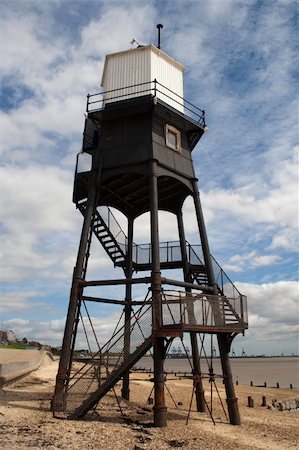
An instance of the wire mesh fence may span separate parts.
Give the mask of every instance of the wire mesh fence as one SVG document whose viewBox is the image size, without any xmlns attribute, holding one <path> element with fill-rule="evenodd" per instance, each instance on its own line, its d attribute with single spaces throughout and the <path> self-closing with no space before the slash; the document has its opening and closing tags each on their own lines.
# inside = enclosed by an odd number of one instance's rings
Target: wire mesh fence
<svg viewBox="0 0 299 450">
<path fill-rule="evenodd" d="M 176 291 L 163 292 L 162 309 L 163 326 L 182 325 L 182 329 L 187 331 L 189 326 L 195 327 L 195 331 L 197 326 L 200 333 L 200 327 L 210 328 L 211 334 L 214 327 L 228 329 L 237 325 L 241 328 L 247 326 L 247 320 L 246 297 L 242 296 L 237 298 L 229 298 L 219 295 L 211 295 L 200 293 L 193 293 Z"/>
<path fill-rule="evenodd" d="M 82 405 L 82 403 L 104 385 L 115 372 L 120 370 L 122 365 L 129 362 L 130 358 L 152 333 L 152 310 L 151 305 L 145 304 L 138 311 L 133 311 L 132 316 L 131 323 L 127 323 L 116 331 L 104 346 L 102 346 L 98 352 L 91 354 L 89 360 L 85 362 L 73 362 L 72 371 L 70 375 L 67 379 L 63 390 L 56 394 L 53 400 L 53 411 L 55 417 L 66 417 Z"/>
</svg>

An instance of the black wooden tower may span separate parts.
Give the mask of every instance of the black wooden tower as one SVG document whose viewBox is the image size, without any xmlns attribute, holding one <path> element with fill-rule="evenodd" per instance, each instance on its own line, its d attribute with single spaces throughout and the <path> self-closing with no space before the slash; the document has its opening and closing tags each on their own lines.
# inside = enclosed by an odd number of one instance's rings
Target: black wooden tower
<svg viewBox="0 0 299 450">
<path fill-rule="evenodd" d="M 211 255 L 209 247 L 191 153 L 206 129 L 204 112 L 183 99 L 183 67 L 155 46 L 150 45 L 107 56 L 102 81 L 105 93 L 88 96 L 82 155 L 90 155 L 91 167 L 80 173 L 77 162 L 74 185 L 74 202 L 84 217 L 76 264 L 74 270 L 68 311 L 53 403 L 54 415 L 69 418 L 80 418 L 97 405 L 106 393 L 122 379 L 122 396 L 129 400 L 129 370 L 152 348 L 154 369 L 154 425 L 165 426 L 167 422 L 167 409 L 165 405 L 163 368 L 165 356 L 173 339 L 187 333 L 190 337 L 197 411 L 205 411 L 206 405 L 202 381 L 198 336 L 203 333 L 217 335 L 230 424 L 240 424 L 240 419 L 230 366 L 229 353 L 232 339 L 247 328 L 246 301 Z M 76 342 L 83 317 L 88 317 L 89 326 L 82 324 L 85 335 L 92 333 L 97 344 L 96 332 L 91 319 L 83 310 L 89 302 L 106 305 L 120 305 L 123 312 L 118 328 L 105 345 L 99 345 L 97 350 L 90 348 L 88 360 L 74 365 Z M 124 275 L 119 278 L 88 280 L 87 274 L 92 238 L 99 241 L 117 268 L 121 268 Z M 198 242 L 192 246 L 186 240 L 182 210 L 185 199 L 192 196 L 198 229 Z M 179 238 L 177 242 L 159 242 L 159 210 L 170 212 L 176 220 Z M 150 216 L 150 243 L 142 246 L 134 242 L 134 220 L 147 211 Z M 114 287 L 118 289 L 123 286 L 122 299 L 86 294 L 91 289 Z M 111 207 L 120 211 L 127 217 L 127 231 L 123 232 L 112 212 Z M 182 276 L 165 277 L 162 272 L 172 270 Z M 147 293 L 141 301 L 139 292 L 142 287 Z M 139 290 L 136 299 L 133 293 L 137 286 Z"/>
</svg>

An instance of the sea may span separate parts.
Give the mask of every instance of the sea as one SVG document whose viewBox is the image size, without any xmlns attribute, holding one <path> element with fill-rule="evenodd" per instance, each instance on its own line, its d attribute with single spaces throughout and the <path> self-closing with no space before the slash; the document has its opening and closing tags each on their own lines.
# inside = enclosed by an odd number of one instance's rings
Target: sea
<svg viewBox="0 0 299 450">
<path fill-rule="evenodd" d="M 287 388 L 292 388 L 299 391 L 299 357 L 294 356 L 288 357 L 231 357 L 230 359 L 234 382 L 242 384 L 252 384 L 254 386 L 261 386 Z M 170 374 L 175 374 L 178 376 L 190 373 L 191 369 L 188 358 L 166 358 L 164 365 L 164 371 Z M 144 371 L 149 371 L 153 370 L 153 361 L 151 357 L 145 356 L 139 360 L 134 369 Z M 220 358 L 213 358 L 213 368 L 216 376 L 222 374 Z M 201 369 L 203 376 L 208 376 L 208 364 L 205 359 L 201 359 Z"/>
</svg>

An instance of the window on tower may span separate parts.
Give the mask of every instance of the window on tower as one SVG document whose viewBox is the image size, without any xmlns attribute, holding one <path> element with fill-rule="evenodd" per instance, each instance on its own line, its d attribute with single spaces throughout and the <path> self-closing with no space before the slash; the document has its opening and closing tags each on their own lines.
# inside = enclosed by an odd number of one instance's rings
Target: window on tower
<svg viewBox="0 0 299 450">
<path fill-rule="evenodd" d="M 165 128 L 165 136 L 166 146 L 174 150 L 179 151 L 181 150 L 181 134 L 179 130 L 178 130 L 174 127 L 170 125 L 166 125 Z"/>
</svg>

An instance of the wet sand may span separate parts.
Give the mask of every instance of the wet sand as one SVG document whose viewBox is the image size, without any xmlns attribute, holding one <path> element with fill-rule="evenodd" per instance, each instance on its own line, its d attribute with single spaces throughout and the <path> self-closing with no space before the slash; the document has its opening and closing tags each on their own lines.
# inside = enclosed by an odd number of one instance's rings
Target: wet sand
<svg viewBox="0 0 299 450">
<path fill-rule="evenodd" d="M 112 391 L 101 402 L 97 410 L 82 421 L 73 421 L 54 419 L 50 410 L 50 405 L 57 368 L 57 362 L 47 359 L 39 369 L 16 383 L 0 391 L 0 434 L 1 450 L 28 449 L 75 449 L 139 450 L 143 449 L 160 450 L 175 448 L 181 448 L 190 450 L 209 449 L 229 450 L 234 449 L 297 449 L 299 440 L 299 411 L 278 411 L 265 408 L 261 406 L 262 396 L 266 396 L 268 403 L 273 399 L 293 399 L 296 392 L 285 389 L 258 388 L 242 385 L 236 387 L 242 421 L 242 426 L 232 426 L 227 423 L 219 401 L 214 393 L 211 406 L 210 384 L 205 382 L 206 400 L 213 409 L 214 425 L 208 413 L 197 413 L 192 405 L 188 426 L 186 423 L 192 391 L 192 381 L 185 379 L 167 379 L 166 399 L 168 410 L 168 427 L 161 429 L 152 427 L 152 407 L 146 403 L 152 388 L 152 383 L 147 375 L 131 374 L 131 402 L 117 401 Z M 255 408 L 247 408 L 247 398 L 250 394 L 254 400 Z M 219 395 L 225 403 L 224 385 L 218 384 Z M 116 388 L 116 394 L 120 393 L 120 384 Z"/>
</svg>

